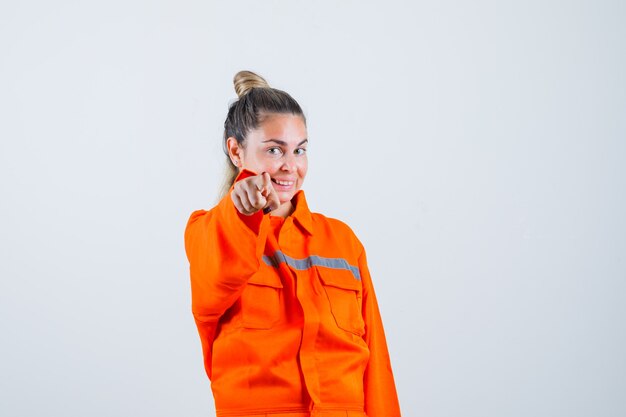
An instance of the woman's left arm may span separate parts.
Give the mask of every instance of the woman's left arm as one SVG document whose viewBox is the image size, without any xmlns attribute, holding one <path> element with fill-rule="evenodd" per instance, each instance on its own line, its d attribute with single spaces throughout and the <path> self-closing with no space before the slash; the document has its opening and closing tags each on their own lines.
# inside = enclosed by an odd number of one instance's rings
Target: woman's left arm
<svg viewBox="0 0 626 417">
<path fill-rule="evenodd" d="M 368 417 L 400 417 L 400 409 L 389 355 L 382 321 L 373 285 L 367 264 L 365 249 L 359 258 L 359 268 L 363 287 L 362 312 L 365 323 L 365 333 L 363 337 L 370 350 L 370 358 L 364 375 L 365 411 Z"/>
</svg>

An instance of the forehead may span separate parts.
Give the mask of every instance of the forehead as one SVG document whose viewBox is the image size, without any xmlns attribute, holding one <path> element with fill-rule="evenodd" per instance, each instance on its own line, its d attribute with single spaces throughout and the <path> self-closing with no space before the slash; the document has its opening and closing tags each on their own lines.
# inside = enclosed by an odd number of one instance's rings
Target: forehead
<svg viewBox="0 0 626 417">
<path fill-rule="evenodd" d="M 300 143 L 307 138 L 307 133 L 306 126 L 302 117 L 298 115 L 288 114 L 270 114 L 265 116 L 258 128 L 250 132 L 249 138 L 254 140 L 265 141 L 273 139 L 289 143 Z"/>
</svg>

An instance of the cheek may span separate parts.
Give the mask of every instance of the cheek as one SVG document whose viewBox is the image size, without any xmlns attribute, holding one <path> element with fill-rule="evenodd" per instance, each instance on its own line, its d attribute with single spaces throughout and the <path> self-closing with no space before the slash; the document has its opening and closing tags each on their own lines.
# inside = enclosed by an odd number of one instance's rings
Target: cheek
<svg viewBox="0 0 626 417">
<path fill-rule="evenodd" d="M 298 170 L 301 177 L 304 178 L 307 173 L 308 169 L 308 162 L 306 159 L 301 163 L 299 165 Z"/>
<path fill-rule="evenodd" d="M 280 168 L 280 164 L 270 158 L 263 158 L 258 160 L 260 171 L 265 171 L 269 173 L 273 173 L 278 172 Z"/>
</svg>

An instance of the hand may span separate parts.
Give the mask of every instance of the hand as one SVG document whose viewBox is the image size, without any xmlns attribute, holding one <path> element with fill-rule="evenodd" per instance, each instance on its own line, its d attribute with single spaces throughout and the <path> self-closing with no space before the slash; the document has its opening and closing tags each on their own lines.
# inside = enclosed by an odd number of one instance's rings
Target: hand
<svg viewBox="0 0 626 417">
<path fill-rule="evenodd" d="M 231 196 L 235 206 L 240 213 L 248 216 L 253 214 L 262 209 L 266 212 L 277 209 L 281 204 L 278 196 L 271 183 L 270 175 L 266 172 L 262 174 L 246 178 L 235 183 Z"/>
</svg>

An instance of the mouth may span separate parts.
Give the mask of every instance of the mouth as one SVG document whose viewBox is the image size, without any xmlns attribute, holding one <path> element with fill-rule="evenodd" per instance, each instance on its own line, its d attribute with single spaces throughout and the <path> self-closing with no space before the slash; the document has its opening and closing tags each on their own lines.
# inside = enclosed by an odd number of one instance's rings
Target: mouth
<svg viewBox="0 0 626 417">
<path fill-rule="evenodd" d="M 291 189 L 295 184 L 296 183 L 295 181 L 285 180 L 279 180 L 271 177 L 271 181 L 275 184 L 275 189 L 278 191 L 283 191 Z"/>
</svg>

